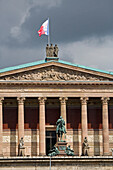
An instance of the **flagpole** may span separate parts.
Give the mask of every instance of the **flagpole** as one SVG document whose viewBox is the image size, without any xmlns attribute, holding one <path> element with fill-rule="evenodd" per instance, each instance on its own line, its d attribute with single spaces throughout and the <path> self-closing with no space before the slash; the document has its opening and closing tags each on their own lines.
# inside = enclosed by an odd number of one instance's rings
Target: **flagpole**
<svg viewBox="0 0 113 170">
<path fill-rule="evenodd" d="M 49 27 L 50 23 L 49 18 L 48 19 L 48 23 L 49 21 L 48 26 L 48 45 L 50 45 L 50 25 Z"/>
</svg>

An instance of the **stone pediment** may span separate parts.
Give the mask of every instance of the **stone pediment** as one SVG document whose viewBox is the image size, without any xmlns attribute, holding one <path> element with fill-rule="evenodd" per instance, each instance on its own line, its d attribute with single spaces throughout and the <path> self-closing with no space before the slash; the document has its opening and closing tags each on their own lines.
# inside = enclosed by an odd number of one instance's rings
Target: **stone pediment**
<svg viewBox="0 0 113 170">
<path fill-rule="evenodd" d="M 78 69 L 76 70 L 71 69 L 57 66 L 53 65 L 45 67 L 30 70 L 24 71 L 17 73 L 10 74 L 8 75 L 0 76 L 0 80 L 4 80 L 11 81 L 9 80 L 24 81 L 56 81 L 108 81 L 113 80 L 113 78 L 106 77 L 99 75 L 93 74 L 89 72 L 89 73 L 84 72 Z"/>
</svg>

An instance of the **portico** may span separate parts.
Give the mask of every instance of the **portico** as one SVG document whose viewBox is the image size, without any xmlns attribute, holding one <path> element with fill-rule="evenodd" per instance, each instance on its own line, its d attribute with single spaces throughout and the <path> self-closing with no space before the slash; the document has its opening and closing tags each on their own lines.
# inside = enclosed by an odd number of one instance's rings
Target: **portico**
<svg viewBox="0 0 113 170">
<path fill-rule="evenodd" d="M 4 69 L 0 70 L 0 156 L 18 156 L 18 147 L 19 141 L 23 136 L 25 147 L 25 155 L 34 156 L 40 155 L 41 156 L 46 155 L 47 139 L 47 134 L 54 134 L 56 127 L 56 122 L 60 115 L 62 116 L 66 123 L 67 137 L 67 141 L 71 146 L 74 149 L 75 155 L 80 156 L 82 151 L 82 144 L 85 137 L 87 136 L 90 147 L 89 153 L 91 156 L 96 155 L 111 155 L 111 149 L 113 145 L 112 139 L 113 135 L 113 118 L 112 114 L 113 110 L 113 74 L 111 73 L 76 65 L 62 61 L 54 57 L 38 62 L 30 63 L 16 67 Z"/>
<path fill-rule="evenodd" d="M 39 145 L 39 151 L 37 151 L 37 156 L 38 155 L 46 155 L 46 131 L 55 131 L 55 124 L 58 117 L 57 112 L 62 107 L 61 98 L 56 97 L 58 98 L 41 97 L 37 98 L 37 106 L 36 105 L 32 107 L 32 105 L 30 106 L 32 111 L 36 107 L 38 108 L 32 112 L 31 115 L 36 111 L 35 116 L 37 113 L 37 120 L 40 120 L 36 122 L 35 122 L 33 126 L 31 127 L 27 127 L 27 124 L 31 125 L 30 124 L 30 118 L 27 118 L 29 114 L 27 116 L 27 111 L 25 106 L 30 100 L 30 98 L 26 99 L 26 104 L 25 102 L 25 98 L 9 98 L 3 97 L 5 98 L 1 98 L 2 102 L 1 111 L 1 115 L 6 118 L 6 111 L 4 110 L 4 106 L 8 110 L 7 106 L 4 105 L 3 102 L 8 104 L 9 102 L 14 101 L 12 100 L 18 101 L 18 112 L 16 116 L 18 116 L 18 121 L 15 129 L 13 129 L 9 126 L 10 127 L 6 126 L 6 121 L 1 123 L 3 128 L 3 123 L 4 125 L 4 129 L 2 128 L 0 133 L 1 139 L 1 153 L 3 153 L 4 134 L 9 131 L 16 131 L 17 137 L 15 138 L 18 138 L 18 143 L 20 138 L 25 136 L 25 144 L 27 144 L 26 148 L 28 148 L 28 144 L 30 149 L 31 147 L 31 143 L 29 143 L 29 138 L 27 143 L 27 137 L 34 138 L 34 137 L 30 135 L 31 131 L 33 130 L 35 134 L 35 138 L 40 138 L 37 140 L 33 142 L 37 143 L 34 147 L 37 150 Z M 100 152 L 100 154 L 105 155 L 109 155 L 109 138 L 108 115 L 109 117 L 108 111 L 108 100 L 107 102 L 107 107 L 103 106 L 103 100 L 107 100 L 109 99 L 103 98 L 96 98 L 91 99 L 92 105 L 96 101 L 100 103 L 101 101 L 101 105 L 102 109 L 100 108 L 101 113 L 102 121 L 101 123 L 98 124 L 98 127 L 102 125 L 103 128 L 93 129 L 89 126 L 92 126 L 90 122 L 88 120 L 89 114 L 87 113 L 91 111 L 89 110 L 88 105 L 88 100 L 90 103 L 90 98 L 80 98 L 76 97 L 70 98 L 68 96 L 68 102 L 65 103 L 65 108 L 69 109 L 68 110 L 68 114 L 65 110 L 66 123 L 67 133 L 67 139 L 70 144 L 74 147 L 78 148 L 79 146 L 78 151 L 75 151 L 77 155 L 81 155 L 81 149 L 82 141 L 86 136 L 90 138 L 92 135 L 94 139 L 97 135 L 94 134 L 94 132 L 98 132 L 98 137 L 99 139 L 101 135 L 102 140 L 99 144 L 99 146 L 103 151 Z M 94 150 L 96 145 L 94 146 L 93 141 L 92 143 L 90 139 L 89 140 Z M 49 108 L 53 109 L 50 111 L 49 109 L 46 113 L 46 106 L 47 108 L 49 103 Z M 48 116 L 48 122 L 46 118 L 50 112 L 51 116 L 50 119 Z M 75 142 L 70 139 L 78 137 L 78 142 L 77 139 L 74 139 L 76 142 Z M 79 109 L 78 110 L 80 114 L 76 113 L 77 106 Z M 91 155 L 96 154 L 92 151 L 90 151 Z M 36 101 L 36 98 L 32 98 L 32 100 Z M 25 113 L 23 112 L 26 112 L 26 117 L 25 119 L 24 117 Z M 75 121 L 75 126 L 73 126 L 73 121 Z M 52 119 L 54 119 L 53 124 L 51 122 Z M 18 148 L 18 144 L 16 143 L 16 148 Z M 54 109 L 57 110 L 53 114 Z M 34 125 L 35 129 L 31 129 Z M 76 119 L 78 119 L 79 123 L 78 124 Z M 52 108 L 52 103 L 50 102 L 53 102 L 53 106 L 55 104 Z M 79 107 L 77 103 L 80 103 Z M 52 118 L 52 113 L 54 117 L 54 118 Z M 106 118 L 104 115 L 102 114 L 106 114 Z M 10 111 L 9 113 L 11 115 L 12 115 Z M 78 126 L 77 130 L 75 128 Z M 101 133 L 101 134 L 99 137 L 99 133 Z M 95 112 L 95 109 L 92 111 Z M 72 115 L 74 116 L 76 117 L 72 117 Z M 8 125 L 9 123 L 10 122 L 7 122 Z M 28 152 L 27 149 L 26 152 Z M 16 151 L 15 154 L 17 154 Z M 75 104 L 74 106 L 72 105 Z M 10 140 L 9 143 L 11 142 Z M 37 134 L 38 131 L 38 135 Z"/>
</svg>

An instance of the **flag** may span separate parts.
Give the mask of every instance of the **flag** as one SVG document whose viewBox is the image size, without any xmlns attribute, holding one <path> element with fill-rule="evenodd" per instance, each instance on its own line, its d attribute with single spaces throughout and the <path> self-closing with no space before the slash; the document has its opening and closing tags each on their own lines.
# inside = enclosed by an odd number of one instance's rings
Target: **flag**
<svg viewBox="0 0 113 170">
<path fill-rule="evenodd" d="M 49 35 L 49 19 L 47 19 L 42 25 L 40 28 L 38 32 L 39 36 L 39 38 L 42 34 Z"/>
</svg>

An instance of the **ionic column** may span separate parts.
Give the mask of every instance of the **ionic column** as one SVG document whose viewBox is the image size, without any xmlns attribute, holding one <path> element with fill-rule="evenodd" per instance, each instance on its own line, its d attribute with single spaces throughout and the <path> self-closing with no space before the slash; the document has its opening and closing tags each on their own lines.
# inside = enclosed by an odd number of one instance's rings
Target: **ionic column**
<svg viewBox="0 0 113 170">
<path fill-rule="evenodd" d="M 87 118 L 87 102 L 88 98 L 86 97 L 82 97 L 80 98 L 81 102 L 81 141 L 83 144 L 84 138 L 88 136 L 88 125 L 87 121 L 88 123 Z"/>
<path fill-rule="evenodd" d="M 61 115 L 63 118 L 65 122 L 65 127 L 67 127 L 67 123 L 66 114 L 66 101 L 69 99 L 66 97 L 61 97 L 59 98 L 61 105 Z"/>
<path fill-rule="evenodd" d="M 4 98 L 2 97 L 0 97 L 0 156 L 3 156 L 3 146 L 2 142 L 3 138 L 3 102 Z"/>
<path fill-rule="evenodd" d="M 44 97 L 40 97 L 38 98 L 39 102 L 39 155 L 43 155 L 41 156 L 46 155 L 45 139 L 45 102 L 46 98 Z"/>
<path fill-rule="evenodd" d="M 25 98 L 23 97 L 19 97 L 17 98 L 18 102 L 18 145 L 20 140 L 23 136 L 23 140 L 24 138 L 24 102 Z"/>
<path fill-rule="evenodd" d="M 109 155 L 109 134 L 108 119 L 108 102 L 109 98 L 107 97 L 103 97 L 101 98 L 102 102 L 102 120 L 103 134 L 103 155 Z"/>
</svg>

